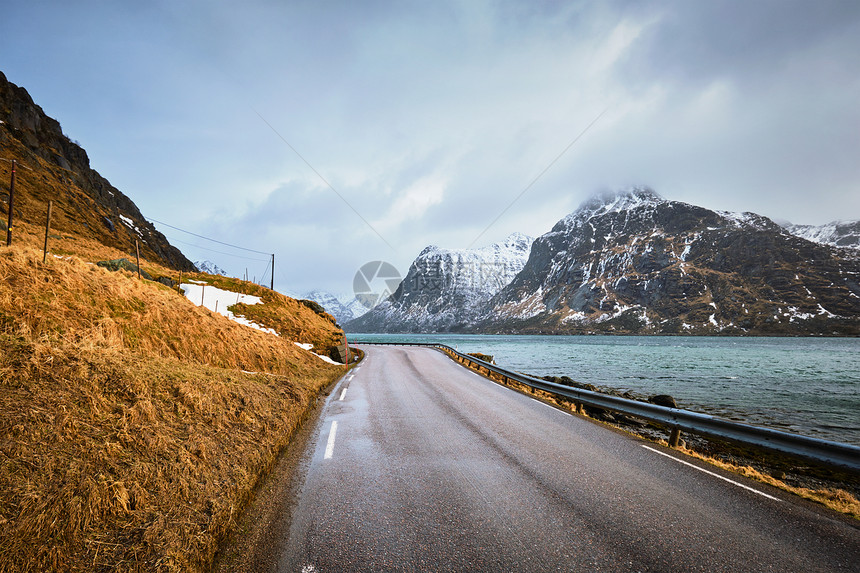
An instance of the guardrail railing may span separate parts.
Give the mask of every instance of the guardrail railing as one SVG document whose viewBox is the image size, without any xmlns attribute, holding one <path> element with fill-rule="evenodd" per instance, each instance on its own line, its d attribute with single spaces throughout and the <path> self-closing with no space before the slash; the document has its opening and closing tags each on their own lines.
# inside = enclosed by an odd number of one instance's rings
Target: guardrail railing
<svg viewBox="0 0 860 573">
<path fill-rule="evenodd" d="M 580 412 L 583 406 L 595 407 L 647 420 L 671 428 L 670 446 L 677 447 L 681 431 L 734 441 L 746 445 L 755 446 L 837 467 L 860 472 L 860 447 L 848 444 L 804 436 L 723 419 L 715 416 L 682 409 L 662 406 L 554 383 L 507 370 L 464 353 L 444 344 L 399 342 L 379 342 L 354 340 L 349 344 L 372 345 L 425 346 L 438 349 L 467 364 L 538 390 L 570 399 Z"/>
</svg>

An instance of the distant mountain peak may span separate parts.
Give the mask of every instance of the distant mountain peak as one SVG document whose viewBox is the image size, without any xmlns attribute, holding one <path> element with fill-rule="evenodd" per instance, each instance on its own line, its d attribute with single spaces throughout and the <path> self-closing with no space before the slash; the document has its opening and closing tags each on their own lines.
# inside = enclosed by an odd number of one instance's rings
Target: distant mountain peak
<svg viewBox="0 0 860 573">
<path fill-rule="evenodd" d="M 478 249 L 455 251 L 429 247 L 414 261 L 397 294 L 348 326 L 353 332 L 438 332 L 453 331 L 495 333 L 782 334 L 826 334 L 857 335 L 860 329 L 860 259 L 846 249 L 840 250 L 795 238 L 767 218 L 750 212 L 738 213 L 712 210 L 678 201 L 666 200 L 649 188 L 643 186 L 596 194 L 538 239 L 521 238 L 529 249 L 514 249 L 521 237 L 513 235 L 498 243 Z M 842 222 L 825 229 L 806 229 L 808 235 L 844 247 L 860 234 L 860 228 Z M 511 273 L 486 272 L 503 268 Z"/>
<path fill-rule="evenodd" d="M 812 225 L 796 225 L 786 221 L 778 223 L 790 233 L 797 236 L 811 241 L 836 247 L 860 250 L 860 220 L 848 221 L 840 220 L 818 226 Z"/>
<path fill-rule="evenodd" d="M 598 217 L 611 213 L 619 213 L 645 207 L 650 207 L 669 202 L 648 186 L 632 186 L 613 191 L 607 190 L 598 192 L 585 201 L 572 213 L 560 221 L 553 230 L 556 231 L 578 227 L 593 218 Z"/>
<path fill-rule="evenodd" d="M 641 185 L 639 186 L 632 186 L 615 190 L 604 190 L 596 193 L 584 203 L 580 208 L 607 207 L 606 211 L 610 211 L 626 209 L 645 203 L 658 203 L 667 201 L 650 187 Z"/>
<path fill-rule="evenodd" d="M 194 262 L 194 265 L 199 272 L 215 275 L 227 276 L 227 272 L 219 267 L 218 265 L 213 262 L 209 260 L 202 260 Z"/>
<path fill-rule="evenodd" d="M 345 295 L 338 296 L 322 289 L 315 289 L 305 294 L 302 298 L 314 301 L 318 303 L 341 324 L 345 323 L 363 315 L 367 310 L 357 299 L 354 295 L 352 298 Z"/>
<path fill-rule="evenodd" d="M 501 241 L 481 248 L 469 249 L 446 249 L 432 245 L 422 250 L 413 262 L 395 294 L 346 327 L 353 331 L 377 331 L 389 328 L 405 331 L 441 331 L 472 318 L 477 309 L 512 280 L 526 263 L 534 239 L 522 233 L 513 233 Z"/>
</svg>

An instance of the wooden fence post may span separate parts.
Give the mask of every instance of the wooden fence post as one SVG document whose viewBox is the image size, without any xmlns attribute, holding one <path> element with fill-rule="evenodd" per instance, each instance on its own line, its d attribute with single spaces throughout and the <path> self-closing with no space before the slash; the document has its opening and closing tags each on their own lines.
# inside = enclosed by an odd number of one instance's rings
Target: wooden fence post
<svg viewBox="0 0 860 573">
<path fill-rule="evenodd" d="M 8 211 L 7 234 L 6 247 L 11 246 L 12 240 L 13 214 L 13 208 L 14 190 L 16 174 L 16 167 L 17 163 L 16 160 L 12 160 L 11 176 L 9 196 Z"/>
<path fill-rule="evenodd" d="M 46 262 L 49 234 L 51 220 L 52 206 L 52 201 L 49 201 L 48 205 L 46 222 L 44 243 L 43 256 L 43 264 Z"/>
<path fill-rule="evenodd" d="M 139 247 L 139 241 L 135 240 L 136 253 L 137 271 L 138 277 L 140 281 L 141 278 L 140 262 Z"/>
</svg>

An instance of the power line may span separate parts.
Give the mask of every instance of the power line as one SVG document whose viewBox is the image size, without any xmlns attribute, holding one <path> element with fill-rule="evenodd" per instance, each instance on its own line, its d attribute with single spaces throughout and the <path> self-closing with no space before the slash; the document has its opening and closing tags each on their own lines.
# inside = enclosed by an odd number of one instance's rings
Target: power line
<svg viewBox="0 0 860 573">
<path fill-rule="evenodd" d="M 365 224 L 369 228 L 387 245 L 393 250 L 397 251 L 376 229 L 342 194 L 335 189 L 329 181 L 300 154 L 298 150 L 294 147 L 255 109 L 254 111 L 258 116 L 275 134 L 279 138 L 315 173 L 320 180 L 324 183 L 340 198 L 342 202 L 350 208 Z"/>
<path fill-rule="evenodd" d="M 262 281 L 266 274 L 269 269 L 269 267 L 271 263 L 271 261 L 268 262 L 262 274 L 260 279 L 262 284 Z M 273 277 L 272 282 L 274 282 L 274 278 Z"/>
<path fill-rule="evenodd" d="M 607 107 L 599 114 L 548 164 L 495 218 L 467 247 L 469 249 L 509 210 L 550 168 L 575 144 L 581 139 L 602 116 L 610 109 Z"/>
<path fill-rule="evenodd" d="M 246 248 L 231 244 L 207 237 L 185 230 L 151 218 L 146 217 L 147 220 L 153 223 L 157 223 L 178 231 L 183 232 L 196 237 L 233 248 L 265 255 L 272 255 L 272 253 L 264 252 Z"/>
<path fill-rule="evenodd" d="M 191 243 L 173 238 L 168 236 L 168 239 L 173 243 L 177 243 L 201 249 L 211 252 L 236 258 L 245 260 L 261 262 L 267 262 L 271 259 L 260 259 L 234 254 L 236 253 L 229 253 Z"/>
</svg>

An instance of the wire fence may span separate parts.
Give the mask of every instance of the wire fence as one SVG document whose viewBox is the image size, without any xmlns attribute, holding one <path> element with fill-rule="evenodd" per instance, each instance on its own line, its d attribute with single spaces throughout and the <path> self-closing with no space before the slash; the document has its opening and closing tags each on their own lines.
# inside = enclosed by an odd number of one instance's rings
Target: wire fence
<svg viewBox="0 0 860 573">
<path fill-rule="evenodd" d="M 263 282 L 265 276 L 269 278 L 268 285 L 273 291 L 275 274 L 274 268 L 275 260 L 275 254 L 233 244 L 186 230 L 167 223 L 150 218 L 144 219 L 152 225 L 157 224 L 195 237 L 215 244 L 224 246 L 247 253 L 258 255 L 266 255 L 266 258 L 254 257 L 243 254 L 216 249 L 176 239 L 168 239 L 169 242 L 184 244 L 199 249 L 242 260 L 258 263 L 266 262 L 266 266 L 260 275 L 260 286 L 266 286 Z M 15 227 L 15 189 L 18 171 L 19 167 L 32 172 L 31 168 L 22 164 L 15 159 L 1 158 L 0 160 L 11 164 L 11 168 L 8 192 L 5 224 L 6 238 L 6 247 L 12 246 Z M 43 263 L 46 259 L 48 252 L 53 205 L 53 201 L 49 201 L 47 205 L 43 249 Z M 139 240 L 135 239 L 135 248 L 134 255 L 137 261 L 137 272 L 140 277 L 140 247 Z M 246 265 L 244 279 L 248 281 L 249 271 Z M 126 218 L 120 216 L 124 223 Z M 257 282 L 254 274 L 253 282 Z"/>
</svg>

